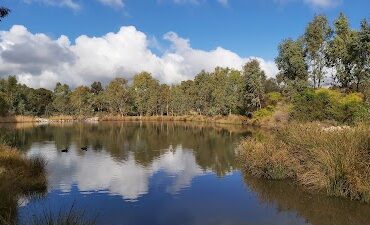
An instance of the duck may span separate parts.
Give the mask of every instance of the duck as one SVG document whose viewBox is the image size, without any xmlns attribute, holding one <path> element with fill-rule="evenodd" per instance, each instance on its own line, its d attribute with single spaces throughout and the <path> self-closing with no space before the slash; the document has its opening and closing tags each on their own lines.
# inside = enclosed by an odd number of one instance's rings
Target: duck
<svg viewBox="0 0 370 225">
<path fill-rule="evenodd" d="M 69 151 L 68 148 L 64 148 L 66 149 L 62 149 L 61 152 L 66 153 Z"/>
<path fill-rule="evenodd" d="M 88 147 L 86 146 L 85 146 L 80 149 L 86 151 L 87 151 Z"/>
</svg>

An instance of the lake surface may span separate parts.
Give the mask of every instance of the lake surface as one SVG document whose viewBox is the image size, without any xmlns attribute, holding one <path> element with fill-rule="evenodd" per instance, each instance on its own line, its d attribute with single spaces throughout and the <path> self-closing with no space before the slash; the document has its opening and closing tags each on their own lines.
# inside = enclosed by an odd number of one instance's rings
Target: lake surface
<svg viewBox="0 0 370 225">
<path fill-rule="evenodd" d="M 370 206 L 362 203 L 327 197 L 319 194 L 309 194 L 289 182 L 276 182 L 253 178 L 241 172 L 236 159 L 235 147 L 241 139 L 259 132 L 236 126 L 219 126 L 198 125 L 191 123 L 126 123 L 107 122 L 94 124 L 74 124 L 34 126 L 28 125 L 2 125 L 0 132 L 16 145 L 30 157 L 41 155 L 47 160 L 48 192 L 41 198 L 21 199 L 18 211 L 20 224 L 25 224 L 34 216 L 48 212 L 56 214 L 73 206 L 76 210 L 81 210 L 87 218 L 96 218 L 97 224 L 118 225 L 270 225 L 309 224 L 316 225 L 363 225 L 370 224 Z M 68 147 L 71 151 L 62 154 L 59 150 Z M 89 146 L 87 151 L 80 150 L 84 146 Z"/>
</svg>

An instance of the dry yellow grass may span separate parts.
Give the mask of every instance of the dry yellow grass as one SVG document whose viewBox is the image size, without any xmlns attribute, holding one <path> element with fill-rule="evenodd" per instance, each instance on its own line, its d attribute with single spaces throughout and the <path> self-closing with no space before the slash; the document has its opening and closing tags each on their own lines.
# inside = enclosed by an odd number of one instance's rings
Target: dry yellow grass
<svg viewBox="0 0 370 225">
<path fill-rule="evenodd" d="M 246 117 L 237 115 L 221 116 L 204 116 L 198 115 L 176 116 L 122 116 L 108 115 L 104 115 L 96 119 L 100 121 L 178 121 L 201 122 L 208 123 L 231 124 L 235 124 L 240 125 L 246 123 L 247 119 Z M 39 122 L 43 120 L 39 118 L 28 116 L 15 116 L 13 117 L 0 117 L 0 123 L 18 123 L 35 122 Z M 52 116 L 44 120 L 53 123 L 70 122 L 77 121 L 83 121 L 87 119 L 84 117 L 73 116 L 63 115 L 57 116 Z"/>
<path fill-rule="evenodd" d="M 253 175 L 270 179 L 294 179 L 308 189 L 313 190 L 323 190 L 329 195 L 346 197 L 370 203 L 370 126 L 364 125 L 360 125 L 349 129 L 328 131 L 318 124 L 310 123 L 308 124 L 292 124 L 282 127 L 271 135 L 257 139 L 258 138 L 251 138 L 243 141 L 239 147 L 240 156 L 245 169 Z"/>
<path fill-rule="evenodd" d="M 31 116 L 9 116 L 7 117 L 0 117 L 0 123 L 27 123 L 36 122 L 36 118 Z"/>
<path fill-rule="evenodd" d="M 222 116 L 216 116 L 212 117 L 196 115 L 190 115 L 188 116 L 134 116 L 123 116 L 125 117 L 117 116 L 104 116 L 99 119 L 99 120 L 104 121 L 180 121 L 199 122 L 210 123 L 231 124 L 238 124 L 240 125 L 244 123 L 246 119 L 245 117 L 236 115 Z"/>
<path fill-rule="evenodd" d="M 45 170 L 45 161 L 39 158 L 27 159 L 17 150 L 4 146 L 0 146 L 0 224 L 11 224 L 15 223 L 17 214 L 17 201 L 19 197 L 26 195 L 31 195 L 37 193 L 43 193 L 46 189 L 47 186 Z"/>
</svg>

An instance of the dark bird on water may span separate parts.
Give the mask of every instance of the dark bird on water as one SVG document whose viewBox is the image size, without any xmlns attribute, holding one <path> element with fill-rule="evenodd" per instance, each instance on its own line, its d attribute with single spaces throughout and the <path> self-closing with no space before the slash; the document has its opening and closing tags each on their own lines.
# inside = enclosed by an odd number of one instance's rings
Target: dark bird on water
<svg viewBox="0 0 370 225">
<path fill-rule="evenodd" d="M 61 152 L 66 153 L 69 151 L 68 148 L 64 148 L 66 149 L 62 149 Z"/>
<path fill-rule="evenodd" d="M 88 147 L 86 146 L 84 147 L 82 147 L 81 150 L 87 151 Z"/>
</svg>

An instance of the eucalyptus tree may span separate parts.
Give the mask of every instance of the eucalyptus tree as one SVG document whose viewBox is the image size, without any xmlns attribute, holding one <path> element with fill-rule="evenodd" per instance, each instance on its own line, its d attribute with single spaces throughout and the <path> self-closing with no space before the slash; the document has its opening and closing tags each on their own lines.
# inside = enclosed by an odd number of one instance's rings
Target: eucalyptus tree
<svg viewBox="0 0 370 225">
<path fill-rule="evenodd" d="M 130 111 L 131 107 L 130 102 L 131 97 L 130 94 L 127 80 L 123 78 L 115 78 L 115 79 L 111 81 L 106 89 L 105 93 L 105 97 L 107 101 L 109 110 L 112 113 L 118 113 L 122 116 L 127 115 Z"/>
<path fill-rule="evenodd" d="M 203 71 L 202 71 L 195 77 L 193 85 L 194 97 L 194 106 L 196 110 L 197 113 L 203 115 L 201 114 L 208 115 L 210 112 L 211 106 L 213 98 L 212 94 L 213 86 L 212 77 L 210 73 Z"/>
<path fill-rule="evenodd" d="M 70 98 L 71 91 L 69 86 L 66 84 L 62 84 L 59 82 L 58 82 L 55 87 L 53 93 L 54 98 L 53 96 L 52 108 L 53 112 L 57 113 L 58 114 L 69 114 L 71 113 Z"/>
<path fill-rule="evenodd" d="M 166 84 L 162 84 L 159 86 L 158 95 L 158 99 L 157 97 L 158 103 L 158 111 L 160 115 L 165 115 L 163 114 L 169 115 L 170 95 L 171 96 L 170 88 L 171 87 Z"/>
<path fill-rule="evenodd" d="M 354 78 L 354 74 L 356 63 L 351 46 L 353 46 L 357 33 L 350 28 L 348 18 L 341 12 L 339 16 L 334 23 L 334 37 L 329 43 L 327 54 L 328 62 L 329 65 L 334 67 L 336 71 L 334 77 L 335 81 L 339 83 L 341 87 L 346 89 L 350 88 L 352 82 Z"/>
<path fill-rule="evenodd" d="M 93 110 L 91 106 L 91 101 L 92 93 L 91 93 L 89 88 L 85 86 L 80 86 L 71 92 L 70 97 L 71 106 L 73 107 L 74 114 L 82 115 L 86 115 L 91 113 Z"/>
<path fill-rule="evenodd" d="M 212 115 L 225 115 L 229 113 L 230 111 L 228 103 L 228 93 L 227 93 L 229 88 L 228 86 L 229 82 L 228 81 L 228 77 L 231 69 L 218 67 L 211 74 L 211 83 L 213 87 L 211 90 L 211 95 L 212 93 L 210 112 L 208 112 Z"/>
<path fill-rule="evenodd" d="M 321 84 L 324 79 L 325 75 L 324 69 L 326 65 L 326 58 L 325 56 L 327 44 L 330 38 L 332 32 L 328 21 L 327 17 L 323 15 L 317 15 L 308 25 L 305 32 L 304 37 L 305 47 L 307 60 L 309 63 L 310 72 L 310 76 L 312 80 L 314 88 L 320 88 Z"/>
<path fill-rule="evenodd" d="M 134 105 L 137 111 L 140 116 L 145 115 L 152 115 L 158 112 L 157 104 L 158 100 L 159 82 L 152 77 L 150 73 L 144 72 L 134 75 L 133 84 L 131 90 L 132 96 L 133 94 Z"/>
<path fill-rule="evenodd" d="M 244 93 L 245 109 L 250 112 L 261 108 L 264 97 L 263 79 L 265 78 L 265 74 L 263 70 L 261 70 L 259 61 L 254 59 L 244 65 L 243 69 L 243 73 L 245 80 L 245 89 Z"/>
<path fill-rule="evenodd" d="M 228 113 L 231 114 L 240 114 L 243 108 L 243 104 L 245 85 L 244 78 L 241 72 L 237 70 L 230 70 L 229 72 L 226 87 L 227 85 L 226 92 L 226 101 L 227 107 L 229 111 Z"/>
<path fill-rule="evenodd" d="M 286 39 L 279 45 L 278 50 L 278 55 L 275 61 L 280 72 L 280 77 L 284 80 L 288 80 L 292 81 L 299 80 L 304 80 L 304 81 L 308 79 L 308 67 L 305 60 L 305 55 L 303 45 L 301 40 Z"/>
<path fill-rule="evenodd" d="M 359 89 L 360 85 L 366 81 L 369 82 L 370 74 L 370 23 L 366 20 L 361 21 L 361 29 L 356 34 L 353 42 L 351 46 L 351 52 L 352 58 L 355 63 L 354 74 L 354 80 L 357 92 Z"/>
</svg>

